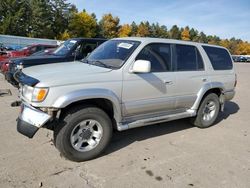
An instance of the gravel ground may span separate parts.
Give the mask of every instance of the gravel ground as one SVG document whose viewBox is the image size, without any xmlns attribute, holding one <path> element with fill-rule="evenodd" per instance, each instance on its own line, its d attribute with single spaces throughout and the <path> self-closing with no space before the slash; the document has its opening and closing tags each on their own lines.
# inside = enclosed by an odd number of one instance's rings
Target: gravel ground
<svg viewBox="0 0 250 188">
<path fill-rule="evenodd" d="M 240 187 L 250 188 L 250 112 L 249 108 L 250 102 L 249 98 L 250 92 L 250 64 L 242 64 L 238 63 L 236 67 L 238 74 L 237 94 L 233 101 L 227 103 L 225 107 L 225 111 L 221 113 L 216 125 L 207 129 L 199 129 L 191 126 L 187 120 L 181 120 L 139 128 L 115 134 L 112 142 L 105 153 L 101 157 L 87 162 L 77 163 L 69 161 L 61 157 L 59 153 L 52 144 L 52 132 L 45 129 L 40 130 L 33 139 L 29 139 L 16 132 L 16 119 L 20 109 L 10 107 L 10 103 L 17 99 L 17 90 L 5 82 L 2 75 L 0 73 L 0 89 L 11 89 L 12 96 L 4 95 L 0 97 L 0 187 L 6 188 L 11 187 L 79 187 L 83 188 L 90 187 L 105 187 L 110 188 L 125 187 L 182 187 L 220 187 L 231 188 Z"/>
</svg>

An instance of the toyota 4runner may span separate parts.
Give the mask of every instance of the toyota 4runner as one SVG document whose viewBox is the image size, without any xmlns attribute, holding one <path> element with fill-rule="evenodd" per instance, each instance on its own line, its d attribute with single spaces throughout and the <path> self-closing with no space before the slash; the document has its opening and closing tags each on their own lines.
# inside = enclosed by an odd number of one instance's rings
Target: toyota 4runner
<svg viewBox="0 0 250 188">
<path fill-rule="evenodd" d="M 22 134 L 32 138 L 41 127 L 52 129 L 54 133 L 54 142 L 59 151 L 67 158 L 74 161 L 84 161 L 97 157 L 107 146 L 112 136 L 113 130 L 121 131 L 142 126 L 189 117 L 194 125 L 200 128 L 206 128 L 214 124 L 219 112 L 223 110 L 225 101 L 231 100 L 235 96 L 236 76 L 231 57 L 227 49 L 222 47 L 205 44 L 166 39 L 146 38 L 120 38 L 110 40 L 102 44 L 87 57 L 80 61 L 72 63 L 65 63 L 46 65 L 42 65 L 24 69 L 16 78 L 20 84 L 21 112 L 18 119 L 17 130 Z"/>
</svg>

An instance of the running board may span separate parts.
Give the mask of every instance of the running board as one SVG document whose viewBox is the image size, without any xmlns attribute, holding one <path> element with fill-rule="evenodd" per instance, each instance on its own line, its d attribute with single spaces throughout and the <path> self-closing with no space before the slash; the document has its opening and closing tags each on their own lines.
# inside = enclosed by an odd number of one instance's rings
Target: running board
<svg viewBox="0 0 250 188">
<path fill-rule="evenodd" d="M 156 117 L 145 119 L 138 120 L 130 123 L 125 123 L 123 124 L 121 123 L 117 125 L 117 129 L 120 131 L 123 131 L 129 129 L 140 127 L 153 124 L 159 123 L 166 122 L 179 119 L 190 117 L 192 117 L 196 115 L 196 112 L 193 110 L 188 110 L 188 111 L 180 113 L 168 115 L 157 117 Z"/>
</svg>

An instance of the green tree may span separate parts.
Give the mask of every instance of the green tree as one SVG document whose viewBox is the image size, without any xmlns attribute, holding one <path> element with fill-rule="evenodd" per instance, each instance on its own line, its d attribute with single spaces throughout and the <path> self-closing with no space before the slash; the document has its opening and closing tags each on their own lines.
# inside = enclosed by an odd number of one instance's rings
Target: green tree
<svg viewBox="0 0 250 188">
<path fill-rule="evenodd" d="M 167 38 L 169 37 L 167 29 L 167 27 L 163 25 L 161 26 L 160 27 L 159 23 L 154 24 L 154 22 L 151 27 L 152 29 L 152 37 L 163 38 Z"/>
<path fill-rule="evenodd" d="M 138 28 L 137 24 L 133 21 L 131 25 L 131 36 L 136 36 Z"/>
<path fill-rule="evenodd" d="M 78 13 L 74 13 L 70 21 L 69 28 L 69 33 L 71 37 L 85 37 L 89 38 L 94 37 L 97 35 L 97 24 L 95 18 L 94 18 L 89 14 L 85 11 Z"/>
<path fill-rule="evenodd" d="M 197 37 L 199 33 L 198 31 L 193 28 L 191 28 L 189 32 L 190 36 L 190 40 L 192 40 L 193 41 L 195 37 Z"/>
<path fill-rule="evenodd" d="M 53 23 L 52 28 L 54 35 L 55 33 L 56 38 L 62 33 L 66 30 L 68 29 L 69 19 L 71 13 L 70 11 L 72 7 L 70 3 L 67 3 L 67 0 L 50 0 L 50 5 L 52 8 L 52 19 Z M 73 9 L 74 11 L 74 6 Z"/>
<path fill-rule="evenodd" d="M 14 35 L 27 36 L 27 33 L 31 19 L 31 11 L 30 4 L 28 0 L 3 0 L 5 1 L 0 1 L 0 33 L 5 34 Z"/>
<path fill-rule="evenodd" d="M 53 30 L 53 26 L 54 22 L 53 17 L 53 10 L 50 3 L 50 0 L 33 0 L 31 1 L 32 15 L 31 26 L 29 29 L 29 36 L 33 37 L 44 38 L 54 38 L 55 36 L 55 34 Z"/>
<path fill-rule="evenodd" d="M 170 30 L 170 38 L 175 39 L 181 39 L 181 34 L 180 30 L 177 25 L 174 25 Z"/>
<path fill-rule="evenodd" d="M 114 38 L 118 36 L 119 27 L 119 23 L 120 21 L 118 17 L 112 17 L 114 16 L 111 13 L 107 14 L 103 15 L 103 16 L 99 23 L 101 37 L 102 36 L 106 38 Z"/>
</svg>

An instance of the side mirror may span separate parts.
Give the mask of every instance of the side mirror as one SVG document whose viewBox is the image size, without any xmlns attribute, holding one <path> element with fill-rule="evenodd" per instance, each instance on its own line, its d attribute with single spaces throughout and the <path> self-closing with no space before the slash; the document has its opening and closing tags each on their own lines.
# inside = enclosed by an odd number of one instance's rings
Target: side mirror
<svg viewBox="0 0 250 188">
<path fill-rule="evenodd" d="M 136 60 L 133 65 L 131 72 L 136 73 L 149 73 L 151 70 L 151 62 L 146 60 Z"/>
</svg>

